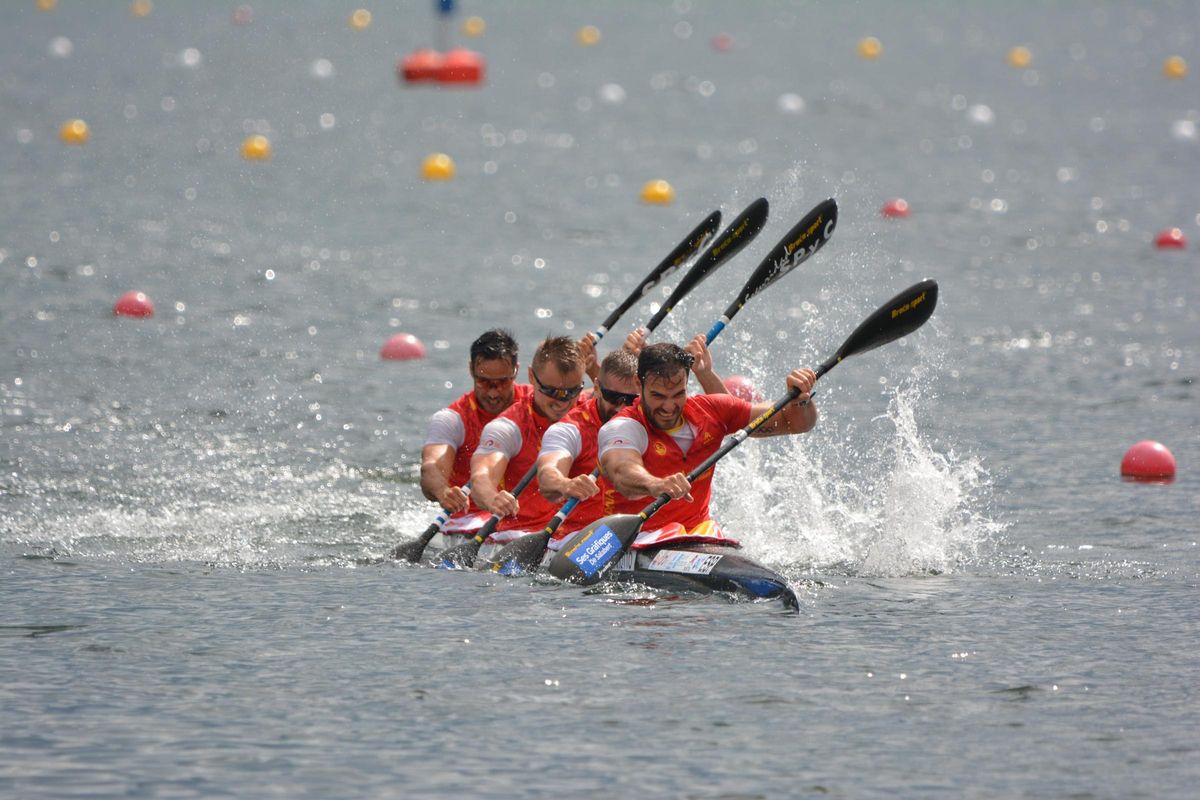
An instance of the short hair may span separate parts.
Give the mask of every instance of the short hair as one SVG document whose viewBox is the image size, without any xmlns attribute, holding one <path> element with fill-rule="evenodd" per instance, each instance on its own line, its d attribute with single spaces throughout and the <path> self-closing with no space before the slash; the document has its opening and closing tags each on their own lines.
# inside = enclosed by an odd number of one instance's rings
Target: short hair
<svg viewBox="0 0 1200 800">
<path fill-rule="evenodd" d="M 534 354 L 531 366 L 536 368 L 547 363 L 552 363 L 561 372 L 566 373 L 582 367 L 584 363 L 583 358 L 576 341 L 566 336 L 547 337 L 538 347 Z"/>
<path fill-rule="evenodd" d="M 518 345 L 511 333 L 505 329 L 495 328 L 487 331 L 480 335 L 472 344 L 470 348 L 470 361 L 472 368 L 480 360 L 490 360 L 503 359 L 507 360 L 515 367 L 518 363 Z"/>
<path fill-rule="evenodd" d="M 639 380 L 645 383 L 646 376 L 650 375 L 665 379 L 672 379 L 681 371 L 686 374 L 691 368 L 694 361 L 693 355 L 677 345 L 665 342 L 651 345 L 644 347 L 639 356 L 637 372 Z"/>
<path fill-rule="evenodd" d="M 620 348 L 609 353 L 602 361 L 600 367 L 601 374 L 618 379 L 632 379 L 638 375 L 638 356 L 626 349 Z"/>
</svg>

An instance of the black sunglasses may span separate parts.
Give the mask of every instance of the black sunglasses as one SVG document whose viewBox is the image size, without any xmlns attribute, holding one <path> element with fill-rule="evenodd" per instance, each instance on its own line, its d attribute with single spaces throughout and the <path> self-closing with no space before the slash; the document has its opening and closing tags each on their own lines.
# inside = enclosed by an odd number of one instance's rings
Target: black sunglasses
<svg viewBox="0 0 1200 800">
<path fill-rule="evenodd" d="M 582 383 L 575 387 L 565 388 L 551 387 L 544 384 L 534 372 L 533 377 L 539 391 L 543 394 L 557 401 L 569 401 L 577 397 L 584 388 Z"/>
<path fill-rule="evenodd" d="M 632 404 L 638 399 L 638 394 L 618 392 L 614 390 L 607 389 L 601 385 L 599 388 L 601 394 L 605 401 L 616 406 L 627 406 Z"/>
</svg>

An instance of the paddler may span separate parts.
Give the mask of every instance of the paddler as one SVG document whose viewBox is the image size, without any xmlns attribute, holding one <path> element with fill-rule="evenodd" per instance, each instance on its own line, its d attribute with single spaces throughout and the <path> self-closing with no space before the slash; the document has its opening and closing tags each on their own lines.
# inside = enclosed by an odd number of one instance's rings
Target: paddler
<svg viewBox="0 0 1200 800">
<path fill-rule="evenodd" d="M 623 409 L 635 403 L 640 395 L 641 385 L 638 375 L 638 354 L 645 345 L 646 329 L 638 329 L 629 335 L 622 349 L 609 353 L 602 362 L 592 398 L 569 412 L 564 419 L 550 426 L 543 438 L 538 463 L 538 480 L 541 493 L 550 502 L 560 504 L 573 497 L 582 501 L 559 527 L 549 544 L 549 549 L 555 550 L 569 534 L 604 516 L 638 512 L 646 503 L 623 496 L 605 476 L 592 477 L 598 462 L 598 434 L 601 427 Z M 697 335 L 686 348 L 693 358 L 691 368 L 705 391 L 724 394 L 727 390 L 714 370 L 704 335 Z"/>
<path fill-rule="evenodd" d="M 667 494 L 673 499 L 653 517 L 654 529 L 639 533 L 635 547 L 684 539 L 694 541 L 699 538 L 736 545 L 709 516 L 713 469 L 689 483 L 686 475 L 720 447 L 724 437 L 748 425 L 750 421 L 771 407 L 771 402 L 751 403 L 730 394 L 688 395 L 688 370 L 693 366 L 694 354 L 674 344 L 662 343 L 645 347 L 639 355 L 638 374 L 641 385 L 639 402 L 623 410 L 600 428 L 597 446 L 602 470 L 625 497 L 637 500 Z M 818 415 L 810 395 L 817 376 L 812 369 L 803 368 L 790 371 L 785 384 L 800 391 L 797 401 L 787 405 L 751 435 L 760 436 L 803 433 L 814 428 Z"/>
<path fill-rule="evenodd" d="M 541 528 L 558 509 L 539 494 L 535 478 L 518 499 L 510 491 L 535 464 L 543 435 L 549 426 L 563 418 L 579 401 L 589 354 L 594 365 L 594 350 L 565 336 L 546 338 L 538 347 L 528 371 L 533 394 L 515 402 L 484 427 L 471 464 L 472 499 L 481 508 L 502 518 L 489 541 L 504 542 Z"/>
<path fill-rule="evenodd" d="M 489 516 L 463 489 L 470 479 L 470 461 L 478 445 L 483 428 L 515 402 L 528 401 L 533 393 L 532 385 L 516 383 L 518 368 L 518 346 L 511 333 L 501 328 L 483 332 L 472 344 L 469 353 L 469 372 L 475 386 L 452 403 L 431 416 L 421 454 L 420 486 L 424 496 L 454 513 L 443 530 L 447 533 L 468 533 L 477 530 Z"/>
</svg>

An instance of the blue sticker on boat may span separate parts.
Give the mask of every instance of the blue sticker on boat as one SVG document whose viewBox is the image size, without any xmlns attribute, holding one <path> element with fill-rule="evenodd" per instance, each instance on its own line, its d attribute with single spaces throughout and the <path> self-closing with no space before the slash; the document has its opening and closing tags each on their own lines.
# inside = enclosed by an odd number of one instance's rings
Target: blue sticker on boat
<svg viewBox="0 0 1200 800">
<path fill-rule="evenodd" d="M 525 571 L 515 558 L 510 558 L 496 571 L 501 575 L 511 577 L 525 576 Z"/>
<path fill-rule="evenodd" d="M 591 578 L 609 561 L 611 556 L 620 549 L 620 540 L 616 533 L 607 525 L 601 525 L 584 547 L 585 542 L 581 542 L 568 556 L 569 560 L 576 564 L 587 577 Z"/>
</svg>

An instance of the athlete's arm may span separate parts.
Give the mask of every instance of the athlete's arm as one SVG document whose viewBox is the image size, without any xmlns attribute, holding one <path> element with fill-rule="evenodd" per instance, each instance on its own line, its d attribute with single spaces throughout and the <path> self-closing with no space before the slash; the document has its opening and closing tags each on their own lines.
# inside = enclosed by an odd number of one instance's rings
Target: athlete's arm
<svg viewBox="0 0 1200 800">
<path fill-rule="evenodd" d="M 573 478 L 567 478 L 575 458 L 569 454 L 559 451 L 542 452 L 539 457 L 537 478 L 540 492 L 550 502 L 559 503 L 571 498 L 586 500 L 599 492 L 599 488 L 594 478 L 589 474 L 580 475 Z"/>
<path fill-rule="evenodd" d="M 449 484 L 448 477 L 452 471 L 457 449 L 447 444 L 426 444 L 421 450 L 420 484 L 422 492 L 426 498 L 453 512 L 465 511 L 468 507 L 468 496 L 461 488 Z"/>
<path fill-rule="evenodd" d="M 795 434 L 807 432 L 815 426 L 819 414 L 811 398 L 812 388 L 817 377 L 812 369 L 795 369 L 788 375 L 786 383 L 789 389 L 794 388 L 801 390 L 799 397 L 784 407 L 769 420 L 758 428 L 752 435 L 758 437 L 786 434 Z M 759 403 L 752 406 L 751 414 L 754 419 L 771 407 L 772 403 Z"/>
<path fill-rule="evenodd" d="M 692 370 L 705 394 L 724 394 L 729 393 L 721 379 L 713 369 L 712 357 L 707 347 L 706 336 L 697 334 L 685 348 L 694 358 Z"/>
<path fill-rule="evenodd" d="M 677 473 L 661 478 L 656 477 L 646 470 L 640 453 L 633 449 L 615 448 L 607 451 L 601 457 L 602 469 L 620 493 L 631 499 L 649 496 L 657 496 L 666 493 L 673 499 L 691 500 L 690 485 L 684 473 Z"/>
<path fill-rule="evenodd" d="M 477 504 L 482 508 L 500 517 L 517 515 L 519 508 L 519 502 L 511 493 L 499 488 L 505 474 L 510 459 L 502 452 L 477 452 L 471 459 L 471 479 L 472 493 Z"/>
</svg>

